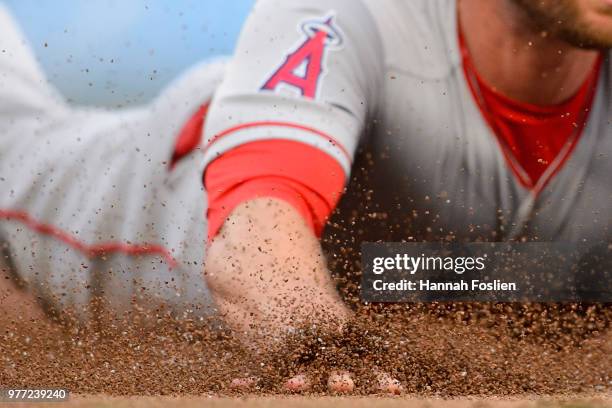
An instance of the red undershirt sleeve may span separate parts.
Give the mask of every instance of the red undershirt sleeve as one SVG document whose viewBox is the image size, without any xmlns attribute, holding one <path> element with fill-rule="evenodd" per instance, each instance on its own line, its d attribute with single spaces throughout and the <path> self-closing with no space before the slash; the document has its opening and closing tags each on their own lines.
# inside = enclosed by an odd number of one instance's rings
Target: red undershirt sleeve
<svg viewBox="0 0 612 408">
<path fill-rule="evenodd" d="M 274 139 L 247 143 L 225 153 L 208 165 L 204 175 L 204 183 L 208 196 L 208 235 L 209 241 L 216 236 L 227 218 L 236 206 L 248 200 L 265 197 L 281 199 L 294 207 L 301 215 L 317 237 L 320 237 L 327 219 L 335 207 L 342 193 L 345 183 L 345 174 L 340 164 L 328 154 L 316 148 L 303 143 L 289 140 Z"/>
</svg>

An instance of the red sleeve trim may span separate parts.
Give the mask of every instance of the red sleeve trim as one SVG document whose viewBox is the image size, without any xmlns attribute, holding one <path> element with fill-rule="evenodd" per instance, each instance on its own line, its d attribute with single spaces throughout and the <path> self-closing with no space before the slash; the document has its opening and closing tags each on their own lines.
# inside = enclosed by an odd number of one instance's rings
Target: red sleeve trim
<svg viewBox="0 0 612 408">
<path fill-rule="evenodd" d="M 333 158 L 321 150 L 303 143 L 287 140 L 276 139 L 247 143 L 226 153 L 209 164 L 204 175 L 204 182 L 208 195 L 208 234 L 209 240 L 216 236 L 227 218 L 236 206 L 248 200 L 263 197 L 272 197 L 281 199 L 289 203 L 301 214 L 305 221 L 317 236 L 321 235 L 328 217 L 335 207 L 342 193 L 345 182 L 345 174 L 339 163 Z"/>
<path fill-rule="evenodd" d="M 326 133 L 314 128 L 295 123 L 274 121 L 261 121 L 259 122 L 250 122 L 238 125 L 227 129 L 219 133 L 212 138 L 204 150 L 205 151 L 218 140 L 232 133 L 250 128 L 261 127 L 286 127 L 306 131 L 323 138 L 334 146 L 340 149 L 342 153 L 347 159 L 349 163 L 352 163 L 352 158 L 351 156 L 344 146 L 335 139 Z"/>
</svg>

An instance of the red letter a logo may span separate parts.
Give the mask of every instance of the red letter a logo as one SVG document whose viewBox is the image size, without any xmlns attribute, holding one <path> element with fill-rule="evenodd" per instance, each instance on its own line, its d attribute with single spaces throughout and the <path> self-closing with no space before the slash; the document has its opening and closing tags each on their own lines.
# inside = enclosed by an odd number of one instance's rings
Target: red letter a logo
<svg viewBox="0 0 612 408">
<path fill-rule="evenodd" d="M 327 18 L 324 22 L 318 21 L 310 21 L 303 24 L 302 28 L 307 37 L 305 41 L 293 52 L 289 54 L 284 62 L 270 78 L 266 82 L 261 89 L 270 90 L 276 90 L 278 85 L 282 83 L 297 88 L 301 93 L 305 97 L 314 99 L 317 91 L 318 84 L 323 68 L 323 64 L 324 54 L 328 45 L 333 44 L 338 44 L 341 42 L 339 34 L 332 26 L 332 18 Z"/>
</svg>

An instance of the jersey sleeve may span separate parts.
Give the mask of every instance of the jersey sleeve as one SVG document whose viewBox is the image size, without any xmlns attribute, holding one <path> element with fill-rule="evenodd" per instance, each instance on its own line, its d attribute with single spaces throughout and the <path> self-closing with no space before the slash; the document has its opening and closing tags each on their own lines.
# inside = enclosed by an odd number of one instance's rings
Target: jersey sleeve
<svg viewBox="0 0 612 408">
<path fill-rule="evenodd" d="M 215 235 L 227 216 L 236 205 L 249 199 L 262 196 L 281 198 L 293 205 L 303 216 L 307 224 L 319 235 L 326 218 L 333 209 L 349 175 L 355 151 L 368 119 L 376 109 L 382 63 L 381 48 L 377 29 L 366 7 L 358 0 L 261 0 L 255 6 L 243 29 L 236 51 L 210 107 L 203 134 L 204 182 L 208 195 L 209 238 Z"/>
<path fill-rule="evenodd" d="M 375 107 L 382 61 L 377 30 L 368 10 L 357 0 L 262 0 L 257 2 L 243 29 L 233 58 L 212 103 L 204 132 L 205 165 L 222 154 L 245 143 L 273 139 L 293 140 L 316 147 L 335 158 L 347 174 L 367 116 Z"/>
</svg>

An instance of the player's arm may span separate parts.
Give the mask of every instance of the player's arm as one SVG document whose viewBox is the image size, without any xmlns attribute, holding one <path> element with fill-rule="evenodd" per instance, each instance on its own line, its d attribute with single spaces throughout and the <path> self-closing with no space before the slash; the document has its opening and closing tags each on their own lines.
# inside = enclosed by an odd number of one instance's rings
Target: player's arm
<svg viewBox="0 0 612 408">
<path fill-rule="evenodd" d="M 324 322 L 335 331 L 350 314 L 335 292 L 322 253 L 318 239 L 327 218 L 337 203 L 349 174 L 355 149 L 376 98 L 379 56 L 378 38 L 367 10 L 358 2 L 350 0 L 321 1 L 287 0 L 280 1 L 266 0 L 257 4 L 242 33 L 234 59 L 213 101 L 204 133 L 206 166 L 204 179 L 209 201 L 208 218 L 211 243 L 207 253 L 206 276 L 217 305 L 229 324 L 241 332 L 249 342 L 281 335 L 308 319 L 310 323 Z"/>
<path fill-rule="evenodd" d="M 208 252 L 207 279 L 216 297 L 218 306 L 231 324 L 251 341 L 277 335 L 313 320 L 324 322 L 333 330 L 342 324 L 349 313 L 332 286 L 318 240 L 327 218 L 341 195 L 345 181 L 345 172 L 334 158 L 316 148 L 297 141 L 279 139 L 255 141 L 233 149 L 208 166 L 205 177 L 209 200 L 209 232 L 213 240 Z"/>
<path fill-rule="evenodd" d="M 279 334 L 300 321 L 300 317 L 314 308 L 332 312 L 329 322 L 341 323 L 348 313 L 333 290 L 317 238 L 341 194 L 350 171 L 353 156 L 376 92 L 377 65 L 373 64 L 379 51 L 377 36 L 368 12 L 361 3 L 350 0 L 320 1 L 290 0 L 265 0 L 257 3 L 242 32 L 234 58 L 212 103 L 204 131 L 206 168 L 203 176 L 209 203 L 208 214 L 210 245 L 207 256 L 206 278 L 214 293 L 215 299 L 230 324 L 244 330 L 245 312 L 257 329 L 265 326 Z M 257 331 L 249 328 L 248 334 L 253 335 Z"/>
<path fill-rule="evenodd" d="M 259 338 L 270 338 L 314 320 L 326 323 L 334 331 L 348 316 L 348 311 L 339 298 L 331 282 L 318 240 L 298 212 L 287 201 L 271 198 L 260 198 L 246 201 L 235 208 L 209 250 L 207 279 L 215 295 L 218 307 L 234 327 L 239 330 L 255 347 Z"/>
</svg>

